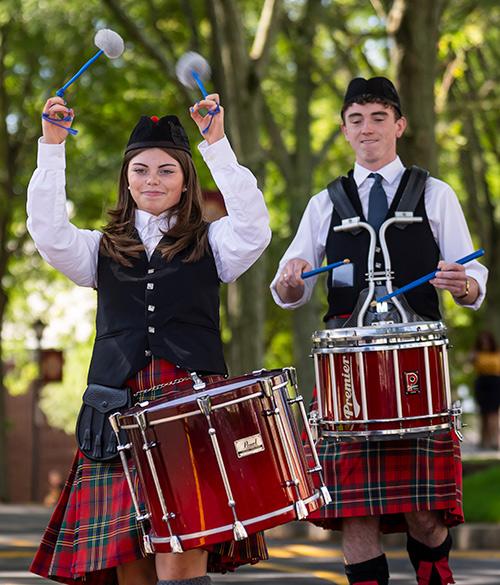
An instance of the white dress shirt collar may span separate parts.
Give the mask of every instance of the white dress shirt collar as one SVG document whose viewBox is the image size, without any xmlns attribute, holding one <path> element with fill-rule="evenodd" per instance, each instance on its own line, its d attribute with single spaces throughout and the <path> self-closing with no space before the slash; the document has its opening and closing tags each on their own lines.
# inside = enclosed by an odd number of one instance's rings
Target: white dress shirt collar
<svg viewBox="0 0 500 585">
<path fill-rule="evenodd" d="M 355 163 L 353 176 L 357 186 L 359 188 L 371 173 L 375 172 L 381 175 L 388 184 L 392 184 L 399 180 L 405 169 L 398 155 L 394 160 L 376 171 L 369 170 L 357 163 Z"/>
<path fill-rule="evenodd" d="M 156 231 L 166 231 L 169 226 L 168 212 L 163 212 L 157 216 L 143 210 L 135 209 L 135 226 L 139 233 L 145 231 L 149 232 Z"/>
</svg>

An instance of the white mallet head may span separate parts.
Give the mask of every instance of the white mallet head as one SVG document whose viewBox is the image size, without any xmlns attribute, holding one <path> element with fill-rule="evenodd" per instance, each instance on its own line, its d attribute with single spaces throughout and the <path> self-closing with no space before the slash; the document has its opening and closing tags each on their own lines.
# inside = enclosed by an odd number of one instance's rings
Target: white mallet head
<svg viewBox="0 0 500 585">
<path fill-rule="evenodd" d="M 198 84 L 193 76 L 193 71 L 198 75 L 201 81 L 204 81 L 210 78 L 211 72 L 210 66 L 204 57 L 195 52 L 187 52 L 179 59 L 176 65 L 176 74 L 179 81 L 186 87 L 193 89 L 197 88 Z"/>
<path fill-rule="evenodd" d="M 124 42 L 120 35 L 109 29 L 101 29 L 96 34 L 94 38 L 94 42 L 97 47 L 102 50 L 107 57 L 111 59 L 115 59 L 121 56 L 124 50 Z"/>
</svg>

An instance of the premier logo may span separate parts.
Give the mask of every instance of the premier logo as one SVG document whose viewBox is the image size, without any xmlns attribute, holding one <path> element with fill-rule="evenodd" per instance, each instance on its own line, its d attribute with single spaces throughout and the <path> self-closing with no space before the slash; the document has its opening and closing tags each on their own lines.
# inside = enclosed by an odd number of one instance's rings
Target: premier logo
<svg viewBox="0 0 500 585">
<path fill-rule="evenodd" d="M 343 407 L 344 417 L 347 419 L 358 418 L 360 411 L 360 406 L 357 400 L 353 385 L 351 360 L 348 356 L 344 355 L 342 357 L 342 370 L 341 375 L 343 379 L 344 397 L 345 401 Z"/>
</svg>

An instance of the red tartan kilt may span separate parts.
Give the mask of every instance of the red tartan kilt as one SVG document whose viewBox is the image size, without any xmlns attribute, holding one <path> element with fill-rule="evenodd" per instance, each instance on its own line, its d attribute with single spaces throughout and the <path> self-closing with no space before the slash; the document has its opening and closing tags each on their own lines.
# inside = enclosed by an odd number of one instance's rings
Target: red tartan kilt
<svg viewBox="0 0 500 585">
<path fill-rule="evenodd" d="M 337 441 L 330 439 L 320 439 L 317 444 L 318 455 L 323 468 L 324 480 L 332 496 L 332 503 L 309 515 L 308 520 L 321 527 L 336 530 L 341 529 L 341 518 L 370 516 L 381 516 L 381 532 L 406 532 L 407 526 L 403 514 L 409 512 L 434 510 L 441 511 L 446 525 L 453 526 L 464 522 L 462 506 L 462 470 L 459 440 L 453 431 L 443 431 L 427 437 L 400 440 L 368 441 Z M 312 409 L 316 407 L 314 390 Z"/>
<path fill-rule="evenodd" d="M 86 585 L 117 585 L 115 567 L 145 557 L 141 536 L 135 520 L 135 513 L 131 497 L 120 462 L 102 463 L 92 462 L 77 452 L 67 480 L 32 564 L 30 570 L 40 576 L 73 585 L 85 579 Z M 247 563 L 255 563 L 268 557 L 264 538 L 260 532 L 240 542 L 230 541 L 204 548 L 209 551 L 208 572 L 225 572 Z M 157 398 L 173 388 L 169 387 L 150 393 L 144 393 L 144 389 L 188 375 L 164 360 L 154 360 L 151 365 L 140 372 L 128 383 L 138 401 Z M 136 481 L 136 487 L 140 494 L 140 487 Z M 175 389 L 182 389 L 183 384 Z"/>
</svg>

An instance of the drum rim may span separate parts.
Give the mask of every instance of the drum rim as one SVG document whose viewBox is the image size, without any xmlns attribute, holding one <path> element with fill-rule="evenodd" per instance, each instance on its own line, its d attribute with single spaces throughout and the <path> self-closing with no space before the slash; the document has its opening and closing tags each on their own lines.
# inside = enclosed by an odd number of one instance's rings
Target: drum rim
<svg viewBox="0 0 500 585">
<path fill-rule="evenodd" d="M 166 408 L 173 409 L 177 407 L 193 404 L 197 412 L 200 412 L 196 402 L 197 399 L 203 396 L 209 396 L 214 399 L 227 392 L 239 390 L 243 388 L 250 388 L 256 385 L 261 381 L 277 378 L 283 378 L 276 384 L 283 383 L 287 383 L 286 372 L 279 369 L 271 370 L 260 370 L 256 372 L 207 384 L 202 390 L 194 391 L 185 390 L 181 392 L 182 395 L 176 398 L 169 398 L 162 396 L 156 399 L 137 404 L 120 415 L 119 420 L 122 427 L 129 424 L 127 419 L 133 419 L 137 413 L 153 414 Z"/>
<path fill-rule="evenodd" d="M 399 340 L 395 343 L 378 342 L 374 344 L 358 345 L 328 345 L 326 344 L 314 346 L 311 351 L 312 354 L 324 354 L 363 353 L 392 350 L 408 350 L 426 347 L 438 347 L 448 345 L 448 338 L 443 339 L 402 342 Z"/>
<path fill-rule="evenodd" d="M 378 326 L 348 328 L 326 329 L 315 331 L 312 335 L 313 344 L 329 341 L 336 342 L 344 341 L 351 344 L 359 340 L 375 339 L 400 337 L 412 339 L 416 336 L 423 337 L 430 335 L 439 335 L 445 338 L 447 329 L 442 321 L 428 321 L 424 322 L 398 323 L 386 324 Z M 388 344 L 392 344 L 388 340 Z"/>
<path fill-rule="evenodd" d="M 240 518 L 242 524 L 246 527 L 250 527 L 254 524 L 293 513 L 295 509 L 295 500 L 286 507 L 276 509 L 261 515 L 248 518 Z M 226 532 L 231 535 L 233 528 L 233 524 L 227 524 L 205 530 L 192 533 L 177 533 L 176 535 L 183 541 L 196 539 Z M 170 544 L 170 536 L 161 536 L 150 533 L 150 538 L 153 544 Z M 314 493 L 302 500 L 307 505 L 312 504 L 321 498 L 321 492 L 316 488 Z M 277 526 L 284 524 L 286 522 L 280 522 Z"/>
<path fill-rule="evenodd" d="M 445 422 L 433 425 L 417 427 L 410 427 L 398 429 L 390 429 L 343 431 L 328 430 L 322 429 L 320 431 L 320 436 L 327 438 L 350 438 L 354 439 L 359 438 L 361 439 L 390 437 L 405 438 L 412 438 L 411 435 L 416 435 L 437 432 L 444 430 L 450 430 L 454 427 L 452 421 Z"/>
</svg>

